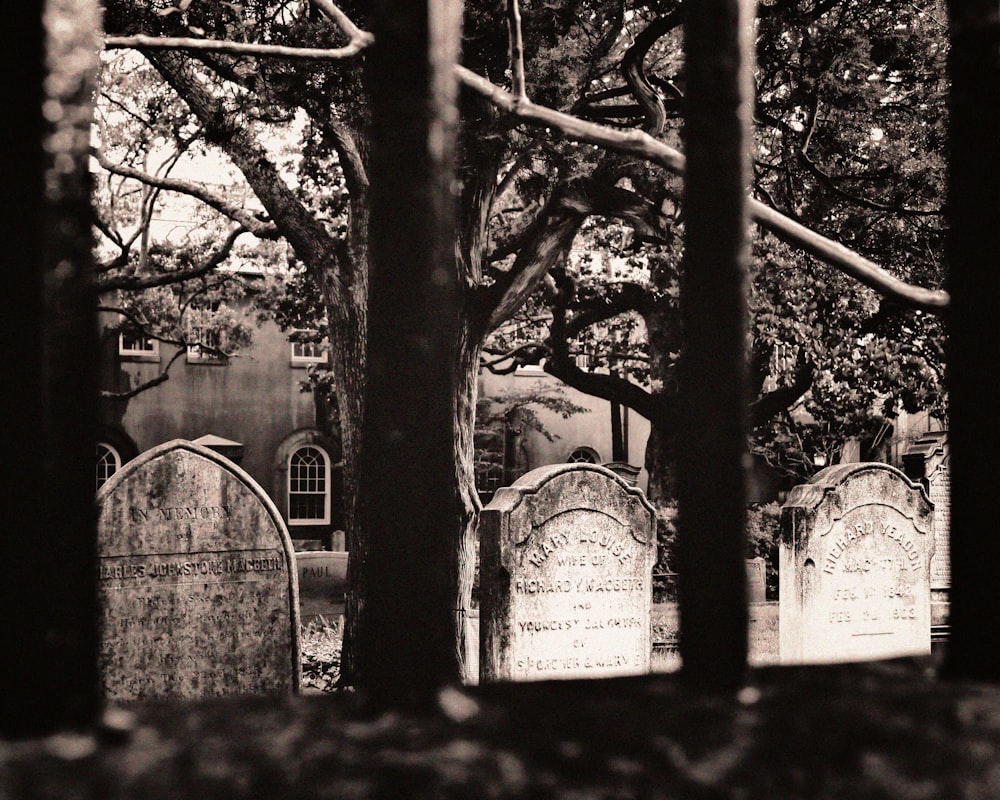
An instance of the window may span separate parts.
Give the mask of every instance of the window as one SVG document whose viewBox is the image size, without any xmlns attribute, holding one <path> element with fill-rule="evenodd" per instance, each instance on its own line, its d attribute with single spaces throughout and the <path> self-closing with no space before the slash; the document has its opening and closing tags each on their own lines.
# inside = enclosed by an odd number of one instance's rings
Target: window
<svg viewBox="0 0 1000 800">
<path fill-rule="evenodd" d="M 329 524 L 330 520 L 330 458 L 324 450 L 314 445 L 299 447 L 290 456 L 288 470 L 288 520 L 290 524 L 305 525 Z"/>
<path fill-rule="evenodd" d="M 567 458 L 567 463 L 580 463 L 599 464 L 601 460 L 597 452 L 593 448 L 582 446 L 574 449 Z"/>
<path fill-rule="evenodd" d="M 322 342 L 312 341 L 316 336 L 316 331 L 299 329 L 292 331 L 293 337 L 300 336 L 302 340 L 292 339 L 291 344 L 291 363 L 294 367 L 326 362 L 328 357 L 326 345 Z"/>
<path fill-rule="evenodd" d="M 228 343 L 223 333 L 217 329 L 213 330 L 210 325 L 212 310 L 190 309 L 185 322 L 185 338 L 190 343 L 187 347 L 187 363 L 225 363 L 227 358 L 218 351 L 225 351 Z"/>
<path fill-rule="evenodd" d="M 117 450 L 109 444 L 101 442 L 96 445 L 96 485 L 95 490 L 100 488 L 112 475 L 120 469 L 121 465 L 121 457 Z"/>
<path fill-rule="evenodd" d="M 124 331 L 119 334 L 119 344 L 118 351 L 120 356 L 159 358 L 159 341 L 136 331 Z"/>
</svg>

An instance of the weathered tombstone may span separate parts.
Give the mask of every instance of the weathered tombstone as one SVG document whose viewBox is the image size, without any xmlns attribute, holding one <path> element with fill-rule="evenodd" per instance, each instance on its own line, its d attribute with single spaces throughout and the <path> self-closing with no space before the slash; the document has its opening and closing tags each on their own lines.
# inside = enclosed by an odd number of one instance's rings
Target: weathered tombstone
<svg viewBox="0 0 1000 800">
<path fill-rule="evenodd" d="M 652 568 L 656 557 L 654 511 L 640 490 L 606 468 L 587 464 L 561 464 L 533 470 L 499 491 L 481 514 L 480 643 L 480 676 L 482 680 L 532 680 L 641 674 L 649 671 L 651 651 Z"/>
<path fill-rule="evenodd" d="M 908 477 L 923 486 L 934 506 L 934 553 L 931 561 L 930 572 L 932 633 L 946 631 L 949 617 L 949 595 L 951 587 L 950 544 L 950 519 L 951 513 L 950 490 L 950 455 L 946 431 L 936 431 L 925 434 L 912 445 L 903 456 L 904 470 Z"/>
<path fill-rule="evenodd" d="M 98 491 L 99 598 L 102 606 L 100 664 L 105 697 L 120 701 L 167 697 L 185 698 L 218 695 L 285 693 L 298 690 L 300 673 L 298 596 L 291 541 L 279 514 L 259 485 L 244 471 L 216 452 L 180 439 L 153 448 L 127 464 Z"/>
<path fill-rule="evenodd" d="M 933 508 L 922 488 L 893 467 L 879 463 L 857 463 L 830 467 L 817 474 L 810 483 L 794 487 L 782 510 L 779 576 L 779 619 L 780 659 L 783 664 L 865 660 L 930 653 L 930 564 L 933 551 Z"/>
<path fill-rule="evenodd" d="M 344 551 L 304 551 L 295 553 L 301 620 L 303 624 L 322 616 L 331 622 L 344 613 L 348 553 Z"/>
<path fill-rule="evenodd" d="M 764 557 L 754 557 L 756 558 L 746 560 L 747 576 L 747 600 L 751 603 L 761 603 L 766 601 L 766 563 Z"/>
</svg>

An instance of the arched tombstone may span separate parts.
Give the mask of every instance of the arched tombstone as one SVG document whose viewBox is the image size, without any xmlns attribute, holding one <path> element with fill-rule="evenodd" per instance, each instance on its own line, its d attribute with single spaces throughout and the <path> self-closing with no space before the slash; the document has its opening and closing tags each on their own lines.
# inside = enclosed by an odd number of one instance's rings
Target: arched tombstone
<svg viewBox="0 0 1000 800">
<path fill-rule="evenodd" d="M 652 570 L 656 554 L 654 510 L 639 489 L 604 467 L 577 463 L 543 467 L 527 473 L 510 486 L 499 489 L 480 517 L 480 622 L 481 626 L 480 675 L 482 681 L 601 677 L 648 673 L 651 654 Z"/>
<path fill-rule="evenodd" d="M 219 453 L 185 440 L 173 440 L 145 452 L 114 474 L 98 493 L 98 577 L 101 612 L 100 667 L 105 697 L 119 701 L 170 697 L 185 698 L 226 695 L 274 694 L 298 691 L 300 676 L 298 592 L 291 540 L 276 508 L 258 484 L 245 472 Z"/>
<path fill-rule="evenodd" d="M 922 488 L 892 466 L 880 463 L 854 463 L 825 468 L 807 484 L 794 487 L 782 509 L 779 573 L 779 634 L 781 663 L 808 663 L 867 660 L 930 653 L 930 565 L 934 547 L 933 507 Z"/>
</svg>

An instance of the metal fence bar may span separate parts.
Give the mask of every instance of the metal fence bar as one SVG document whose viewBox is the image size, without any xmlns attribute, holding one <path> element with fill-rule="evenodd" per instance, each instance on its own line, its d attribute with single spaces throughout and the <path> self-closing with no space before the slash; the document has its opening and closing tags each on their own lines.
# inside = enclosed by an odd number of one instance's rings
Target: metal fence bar
<svg viewBox="0 0 1000 800">
<path fill-rule="evenodd" d="M 94 719 L 100 704 L 97 675 L 96 529 L 93 498 L 96 433 L 96 310 L 90 287 L 91 232 L 87 151 L 96 60 L 97 9 L 95 0 L 51 0 L 45 3 L 49 37 L 44 38 L 38 4 L 18 4 L 5 15 L 5 25 L 19 46 L 10 50 L 17 63 L 4 65 L 13 94 L 4 96 L 4 109 L 13 121 L 2 126 L 0 149 L 4 156 L 4 179 L 0 185 L 0 220 L 4 226 L 2 344 L 2 413 L 6 470 L 0 507 L 0 542 L 7 567 L 0 588 L 2 619 L 0 733 L 13 736 L 33 735 L 71 726 L 85 726 Z"/>
<path fill-rule="evenodd" d="M 682 674 L 689 683 L 720 689 L 740 684 L 746 670 L 747 642 L 746 579 L 744 533 L 746 486 L 746 356 L 748 233 L 747 195 L 749 182 L 752 91 L 751 24 L 754 4 L 740 0 L 705 0 L 685 5 L 684 42 L 686 70 L 685 148 L 687 155 L 684 197 L 686 223 L 681 303 L 684 336 L 681 366 L 681 397 L 678 430 L 679 572 Z"/>
<path fill-rule="evenodd" d="M 996 502 L 998 437 L 997 413 L 1000 409 L 1000 381 L 996 372 L 1000 357 L 1000 290 L 1000 94 L 1000 4 L 995 0 L 953 0 L 949 3 L 951 46 L 949 68 L 951 83 L 949 110 L 950 126 L 948 208 L 949 222 L 948 257 L 951 298 L 948 354 L 952 485 L 951 548 L 952 583 L 950 620 L 952 633 L 947 647 L 946 670 L 951 676 L 1000 680 L 1000 660 L 996 655 L 993 627 L 1000 614 L 1000 594 L 997 590 L 997 571 L 1000 566 L 1000 505 Z"/>
</svg>

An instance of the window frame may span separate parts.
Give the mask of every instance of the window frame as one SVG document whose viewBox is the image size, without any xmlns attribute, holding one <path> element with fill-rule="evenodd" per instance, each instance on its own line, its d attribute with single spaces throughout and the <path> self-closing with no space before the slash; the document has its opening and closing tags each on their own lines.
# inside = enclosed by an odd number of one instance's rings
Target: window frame
<svg viewBox="0 0 1000 800">
<path fill-rule="evenodd" d="M 142 349 L 131 347 L 126 347 L 125 342 L 126 332 L 119 330 L 118 337 L 118 356 L 124 358 L 132 360 L 160 361 L 160 340 L 141 333 L 128 334 L 132 339 L 148 342 L 150 346 L 149 349 Z"/>
<path fill-rule="evenodd" d="M 200 344 L 188 344 L 186 347 L 186 362 L 197 364 L 223 365 L 228 363 L 228 357 L 212 353 L 203 353 Z M 185 337 L 189 339 L 197 337 L 200 338 L 200 333 L 202 326 L 194 324 L 189 324 L 185 326 Z M 209 346 L 216 347 L 223 350 L 224 342 L 220 342 L 214 343 L 208 342 Z"/>
<path fill-rule="evenodd" d="M 290 339 L 290 362 L 293 367 L 306 367 L 316 364 L 328 364 L 329 360 L 329 350 L 327 346 L 320 342 L 303 342 Z M 305 345 L 318 348 L 322 351 L 320 355 L 302 355 L 296 353 L 296 347 L 301 347 Z M 310 329 L 294 329 L 289 333 L 293 334 L 314 334 L 318 331 Z"/>
<path fill-rule="evenodd" d="M 602 461 L 600 454 L 596 449 L 588 445 L 579 445 L 573 447 L 566 456 L 566 463 L 586 463 L 600 465 Z M 584 461 L 572 459 L 574 455 L 581 452 L 585 452 L 595 460 L 590 461 Z"/>
<path fill-rule="evenodd" d="M 101 488 L 111 477 L 121 469 L 122 465 L 122 458 L 121 454 L 115 446 L 108 442 L 99 440 L 96 444 L 95 478 L 95 492 Z M 96 469 L 103 463 L 105 463 L 104 457 L 99 451 L 103 448 L 113 457 L 114 463 L 114 470 L 102 480 L 96 472 Z"/>
<path fill-rule="evenodd" d="M 329 455 L 325 448 L 315 443 L 308 442 L 297 446 L 289 454 L 287 462 L 285 489 L 287 505 L 287 521 L 289 526 L 312 526 L 329 525 L 331 521 L 332 473 L 332 463 Z M 293 473 L 293 462 L 297 454 L 308 449 L 316 450 L 321 456 L 324 471 L 323 506 L 323 518 L 303 518 L 293 517 L 292 506 L 293 495 L 318 496 L 321 492 L 305 492 L 292 490 Z"/>
</svg>

